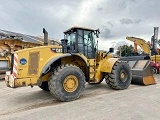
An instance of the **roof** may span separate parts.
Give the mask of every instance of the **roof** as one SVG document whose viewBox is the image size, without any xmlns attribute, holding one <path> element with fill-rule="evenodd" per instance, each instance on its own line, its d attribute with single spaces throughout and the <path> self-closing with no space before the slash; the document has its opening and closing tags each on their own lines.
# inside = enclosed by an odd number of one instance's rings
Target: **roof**
<svg viewBox="0 0 160 120">
<path fill-rule="evenodd" d="M 0 29 L 0 40 L 4 38 L 11 38 L 11 40 L 19 39 L 20 40 L 24 42 L 29 42 L 33 43 L 42 44 L 43 42 L 43 40 L 39 37 L 37 37 L 29 35 L 18 33 L 9 31 L 3 30 Z"/>
<path fill-rule="evenodd" d="M 94 29 L 83 27 L 79 26 L 75 26 L 68 29 L 69 30 L 64 31 L 64 33 L 71 32 L 77 29 L 85 30 L 92 31 L 96 31 Z"/>
</svg>

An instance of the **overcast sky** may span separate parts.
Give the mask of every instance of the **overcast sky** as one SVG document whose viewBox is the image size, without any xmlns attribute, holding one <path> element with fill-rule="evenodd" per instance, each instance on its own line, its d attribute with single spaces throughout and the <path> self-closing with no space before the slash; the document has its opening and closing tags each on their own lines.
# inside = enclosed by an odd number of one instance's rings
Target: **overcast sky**
<svg viewBox="0 0 160 120">
<path fill-rule="evenodd" d="M 160 27 L 160 0 L 4 0 L 0 0 L 0 16 L 1 14 L 0 21 L 0 29 L 2 29 L 16 32 L 23 33 L 36 36 L 37 35 L 42 35 L 42 27 L 46 28 L 49 33 L 50 38 L 63 39 L 63 31 L 73 26 L 82 26 L 89 27 L 95 29 L 99 28 L 101 33 L 99 40 L 99 45 L 101 49 L 105 49 L 109 47 L 108 45 L 114 42 L 119 43 L 117 42 L 127 41 L 125 36 L 131 36 L 143 38 L 149 41 L 153 33 L 153 27 Z"/>
</svg>

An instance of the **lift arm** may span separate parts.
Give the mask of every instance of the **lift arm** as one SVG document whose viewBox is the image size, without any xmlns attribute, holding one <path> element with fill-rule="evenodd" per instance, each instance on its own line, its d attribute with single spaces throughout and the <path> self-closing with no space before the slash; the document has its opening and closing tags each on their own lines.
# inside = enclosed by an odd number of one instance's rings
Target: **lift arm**
<svg viewBox="0 0 160 120">
<path fill-rule="evenodd" d="M 143 39 L 134 37 L 126 37 L 127 40 L 134 42 L 134 44 L 135 44 L 139 45 L 144 52 L 145 54 L 149 54 L 150 56 L 151 52 L 150 47 L 147 42 Z"/>
</svg>

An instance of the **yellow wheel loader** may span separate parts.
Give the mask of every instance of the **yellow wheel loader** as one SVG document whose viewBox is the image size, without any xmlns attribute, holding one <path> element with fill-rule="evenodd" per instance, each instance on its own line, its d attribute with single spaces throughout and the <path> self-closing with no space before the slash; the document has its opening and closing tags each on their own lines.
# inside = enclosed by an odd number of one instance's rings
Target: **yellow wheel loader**
<svg viewBox="0 0 160 120">
<path fill-rule="evenodd" d="M 95 41 L 98 37 L 100 33 L 98 29 L 96 30 L 88 28 L 80 27 L 72 27 L 64 32 L 64 39 L 61 40 L 61 46 L 51 45 L 41 46 L 17 51 L 13 54 L 12 59 L 13 63 L 12 66 L 12 70 L 6 72 L 5 81 L 7 86 L 13 88 L 25 86 L 31 86 L 38 85 L 41 89 L 50 91 L 50 93 L 56 97 L 60 101 L 71 101 L 79 98 L 85 87 L 85 83 L 87 82 L 91 84 L 96 84 L 101 83 L 105 78 L 106 83 L 110 88 L 118 90 L 122 90 L 128 88 L 131 82 L 132 77 L 130 68 L 127 62 L 121 61 L 117 58 L 113 58 L 113 54 L 109 54 L 115 50 L 111 47 L 108 52 L 99 52 L 97 42 Z M 48 41 L 48 32 L 43 28 L 44 37 L 44 41 Z"/>
</svg>

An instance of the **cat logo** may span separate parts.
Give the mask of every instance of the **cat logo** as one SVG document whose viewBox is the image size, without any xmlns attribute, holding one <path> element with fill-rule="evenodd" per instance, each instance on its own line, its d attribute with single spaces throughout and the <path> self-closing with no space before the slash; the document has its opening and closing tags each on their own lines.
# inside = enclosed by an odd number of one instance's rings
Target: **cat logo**
<svg viewBox="0 0 160 120">
<path fill-rule="evenodd" d="M 58 53 L 62 53 L 62 48 L 51 48 L 51 51 Z"/>
</svg>

